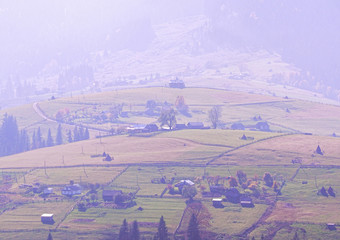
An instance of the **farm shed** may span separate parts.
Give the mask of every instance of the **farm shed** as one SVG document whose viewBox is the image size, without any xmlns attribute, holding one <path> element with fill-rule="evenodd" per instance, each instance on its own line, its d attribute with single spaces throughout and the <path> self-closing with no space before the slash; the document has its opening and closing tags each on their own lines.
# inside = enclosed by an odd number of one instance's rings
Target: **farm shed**
<svg viewBox="0 0 340 240">
<path fill-rule="evenodd" d="M 53 188 L 45 188 L 43 191 L 44 194 L 52 194 L 53 192 Z"/>
<path fill-rule="evenodd" d="M 217 208 L 223 208 L 224 206 L 222 203 L 222 198 L 213 198 L 212 201 L 214 207 Z"/>
<path fill-rule="evenodd" d="M 41 222 L 45 224 L 49 224 L 53 223 L 52 224 L 54 223 L 53 214 L 45 213 L 41 215 Z"/>
<path fill-rule="evenodd" d="M 241 199 L 240 203 L 242 207 L 250 208 L 254 207 L 254 205 L 252 199 L 248 197 L 244 198 L 241 198 Z"/>
<path fill-rule="evenodd" d="M 106 201 L 114 201 L 116 197 L 117 196 L 122 194 L 124 193 L 120 190 L 103 190 L 102 195 L 103 200 Z"/>
<path fill-rule="evenodd" d="M 335 223 L 327 223 L 327 228 L 330 230 L 336 230 L 336 226 Z"/>
<path fill-rule="evenodd" d="M 175 80 L 171 80 L 169 84 L 169 87 L 172 88 L 185 88 L 185 82 L 184 84 L 183 80 L 181 80 L 176 77 L 176 78 Z"/>
<path fill-rule="evenodd" d="M 158 126 L 155 124 L 149 124 L 144 127 L 143 132 L 154 132 L 158 131 Z"/>
</svg>

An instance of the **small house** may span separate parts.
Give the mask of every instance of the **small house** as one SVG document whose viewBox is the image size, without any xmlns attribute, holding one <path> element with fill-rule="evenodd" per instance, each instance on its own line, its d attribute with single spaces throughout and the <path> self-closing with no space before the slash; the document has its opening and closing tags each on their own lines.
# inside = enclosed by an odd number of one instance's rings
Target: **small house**
<svg viewBox="0 0 340 240">
<path fill-rule="evenodd" d="M 243 199 L 242 197 L 240 203 L 242 207 L 251 208 L 255 207 L 254 206 L 252 199 L 249 197 L 244 197 Z"/>
<path fill-rule="evenodd" d="M 266 122 L 258 122 L 255 126 L 256 129 L 262 131 L 270 131 L 270 128 L 268 123 Z"/>
<path fill-rule="evenodd" d="M 327 223 L 327 228 L 330 230 L 336 230 L 336 226 L 335 223 Z"/>
<path fill-rule="evenodd" d="M 228 201 L 234 203 L 239 203 L 240 201 L 241 194 L 240 193 L 236 188 L 230 188 L 225 191 L 225 195 Z"/>
<path fill-rule="evenodd" d="M 212 201 L 214 207 L 217 208 L 223 208 L 224 206 L 222 203 L 222 198 L 213 198 Z"/>
<path fill-rule="evenodd" d="M 65 186 L 62 190 L 62 194 L 66 196 L 70 196 L 77 195 L 81 194 L 82 192 L 81 186 L 78 184 L 72 184 Z"/>
<path fill-rule="evenodd" d="M 155 124 L 149 124 L 144 127 L 143 132 L 154 132 L 158 131 L 158 126 Z"/>
<path fill-rule="evenodd" d="M 106 157 L 102 160 L 105 161 L 112 161 L 113 160 L 113 156 L 112 158 L 109 154 L 106 154 Z"/>
<path fill-rule="evenodd" d="M 191 129 L 202 129 L 204 128 L 204 124 L 201 122 L 189 122 L 187 125 L 188 128 Z"/>
<path fill-rule="evenodd" d="M 180 193 L 181 193 L 184 186 L 194 186 L 194 182 L 193 182 L 190 180 L 181 180 L 181 181 L 175 184 L 174 186 L 178 188 Z"/>
<path fill-rule="evenodd" d="M 115 201 L 116 196 L 118 195 L 122 195 L 124 193 L 120 190 L 103 190 L 102 195 L 103 200 L 106 201 Z"/>
<path fill-rule="evenodd" d="M 175 80 L 171 80 L 169 84 L 169 87 L 172 88 L 185 88 L 185 84 L 184 84 L 183 80 L 181 80 L 176 77 L 176 78 Z"/>
<path fill-rule="evenodd" d="M 53 188 L 45 188 L 43 191 L 44 194 L 52 194 L 53 192 Z"/>
<path fill-rule="evenodd" d="M 54 223 L 53 214 L 52 214 L 45 213 L 41 215 L 41 222 L 44 224 L 52 224 Z"/>
</svg>

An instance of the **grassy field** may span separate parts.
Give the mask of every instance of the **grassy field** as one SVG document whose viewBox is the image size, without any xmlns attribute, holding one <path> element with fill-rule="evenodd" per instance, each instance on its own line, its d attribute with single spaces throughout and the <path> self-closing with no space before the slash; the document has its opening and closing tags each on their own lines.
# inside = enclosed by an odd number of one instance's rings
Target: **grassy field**
<svg viewBox="0 0 340 240">
<path fill-rule="evenodd" d="M 5 230 L 28 230 L 53 229 L 64 217 L 67 211 L 74 205 L 73 201 L 69 202 L 65 201 L 63 202 L 45 202 L 25 204 L 16 207 L 3 213 L 0 218 L 0 230 L 4 231 Z M 41 223 L 41 215 L 45 213 L 53 213 L 54 217 L 53 218 L 55 222 L 54 225 L 44 224 Z"/>
<path fill-rule="evenodd" d="M 339 157 L 340 151 L 339 147 L 340 142 L 340 138 L 316 136 L 300 135 L 291 135 L 272 139 L 265 141 L 256 143 L 237 150 L 213 162 L 216 164 L 228 164 L 251 165 L 270 165 L 291 164 L 291 161 L 296 158 L 301 158 L 302 164 L 331 165 L 337 165 L 339 161 Z M 321 149 L 324 153 L 323 155 L 316 154 L 315 152 L 318 145 L 320 145 Z"/>
<path fill-rule="evenodd" d="M 117 175 L 123 170 L 123 167 L 76 167 L 74 168 L 52 168 L 46 170 L 46 175 L 44 169 L 37 169 L 30 172 L 23 177 L 18 180 L 18 183 L 13 185 L 12 189 L 16 189 L 20 184 L 32 184 L 37 183 L 49 185 L 61 185 L 68 184 L 72 180 L 81 183 L 94 183 L 105 184 L 110 182 Z"/>
<path fill-rule="evenodd" d="M 128 223 L 136 219 L 140 224 L 140 229 L 144 231 L 150 231 L 155 233 L 157 228 L 160 217 L 163 215 L 170 233 L 174 231 L 178 224 L 185 206 L 185 202 L 176 199 L 142 198 L 137 198 L 136 201 L 137 205 L 131 208 L 127 209 L 94 208 L 90 208 L 85 212 L 79 212 L 78 210 L 74 210 L 63 223 L 60 228 L 65 229 L 69 228 L 74 229 L 78 229 L 78 231 L 87 231 L 112 228 L 117 232 L 119 229 L 124 219 L 127 219 Z M 142 212 L 136 209 L 142 207 Z M 85 220 L 78 220 L 80 219 L 87 219 Z"/>
</svg>

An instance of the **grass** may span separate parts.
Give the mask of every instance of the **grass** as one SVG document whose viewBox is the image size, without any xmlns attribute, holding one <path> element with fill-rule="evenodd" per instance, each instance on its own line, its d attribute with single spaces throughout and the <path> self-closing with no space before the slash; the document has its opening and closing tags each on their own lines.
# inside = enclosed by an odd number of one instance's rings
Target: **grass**
<svg viewBox="0 0 340 240">
<path fill-rule="evenodd" d="M 205 146 L 185 140 L 169 138 L 159 138 L 155 137 L 151 138 L 132 137 L 122 136 L 110 137 L 100 139 L 95 139 L 40 149 L 5 157 L 0 158 L 0 168 L 10 168 L 23 167 L 27 168 L 38 167 L 44 167 L 46 162 L 46 167 L 59 166 L 70 166 L 88 164 L 98 165 L 109 164 L 115 164 L 164 163 L 173 162 L 197 163 L 201 164 L 206 162 L 215 156 L 225 151 L 225 147 L 211 146 Z M 114 157 L 113 162 L 105 162 L 100 158 L 91 158 L 91 155 L 98 154 L 105 152 Z"/>
<path fill-rule="evenodd" d="M 256 204 L 254 208 L 243 208 L 238 204 L 226 203 L 222 203 L 226 206 L 223 209 L 219 208 L 214 208 L 210 203 L 206 205 L 209 211 L 213 218 L 211 222 L 211 231 L 224 234 L 232 235 L 241 233 L 244 229 L 248 228 L 257 221 L 259 217 L 263 214 L 267 207 L 267 205 L 261 204 Z"/>
<path fill-rule="evenodd" d="M 229 148 L 234 148 L 246 144 L 250 143 L 257 140 L 280 135 L 279 133 L 263 132 L 248 131 L 232 130 L 208 129 L 203 131 L 201 130 L 185 130 L 169 132 L 163 133 L 157 136 L 162 137 L 178 138 L 188 140 L 202 144 L 213 145 L 218 145 L 225 146 Z M 241 138 L 244 134 L 249 138 L 253 138 L 255 139 L 242 140 Z"/>
<path fill-rule="evenodd" d="M 340 138 L 318 136 L 296 135 L 291 135 L 289 136 L 284 136 L 256 143 L 234 151 L 223 157 L 213 162 L 215 164 L 224 164 L 255 165 L 270 165 L 291 164 L 291 160 L 292 160 L 298 157 L 302 159 L 302 164 L 338 165 L 340 150 L 338 147 L 340 142 Z M 315 154 L 315 150 L 319 144 L 324 154 L 324 155 Z"/>
<path fill-rule="evenodd" d="M 61 229 L 68 229 L 66 228 L 77 229 L 80 231 L 87 231 L 111 228 L 118 232 L 124 218 L 129 222 L 136 220 L 139 222 L 141 231 L 151 231 L 155 233 L 157 228 L 160 217 L 163 215 L 170 233 L 174 231 L 178 224 L 185 206 L 184 201 L 178 201 L 178 199 L 163 199 L 137 198 L 136 201 L 137 205 L 131 208 L 125 209 L 94 208 L 90 208 L 85 212 L 79 212 L 78 210 L 74 210 L 61 225 Z M 92 222 L 88 223 L 79 221 L 78 219 L 91 219 Z M 136 209 L 140 207 L 144 208 L 142 212 Z M 140 223 L 151 223 L 148 225 Z"/>
<path fill-rule="evenodd" d="M 46 170 L 47 176 L 44 169 L 37 169 L 26 174 L 24 179 L 23 177 L 19 179 L 18 184 L 13 186 L 14 188 L 21 184 L 30 184 L 39 183 L 49 185 L 59 185 L 68 184 L 71 180 L 75 180 L 76 182 L 105 184 L 110 182 L 117 175 L 123 170 L 123 167 L 78 167 L 74 168 L 52 168 Z"/>
<path fill-rule="evenodd" d="M 65 202 L 57 202 L 33 203 L 25 204 L 18 206 L 11 210 L 6 211 L 1 215 L 0 222 L 0 230 L 17 230 L 15 231 L 25 230 L 29 231 L 29 230 L 52 229 L 63 219 L 66 213 L 74 204 L 74 202 Z M 44 213 L 54 213 L 54 225 L 42 224 L 41 221 L 41 215 Z"/>
</svg>

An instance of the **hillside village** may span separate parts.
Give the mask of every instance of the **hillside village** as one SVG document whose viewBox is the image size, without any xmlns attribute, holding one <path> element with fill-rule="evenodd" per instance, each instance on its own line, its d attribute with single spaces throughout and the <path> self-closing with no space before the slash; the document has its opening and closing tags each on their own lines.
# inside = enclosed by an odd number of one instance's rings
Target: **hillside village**
<svg viewBox="0 0 340 240">
<path fill-rule="evenodd" d="M 27 133 L 34 133 L 39 125 L 43 137 L 50 128 L 54 139 L 60 125 L 62 144 L 28 151 L 0 158 L 0 165 L 2 169 L 1 194 L 1 237 L 9 239 L 17 231 L 31 239 L 33 235 L 43 239 L 50 233 L 56 239 L 84 238 L 117 239 L 124 219 L 128 225 L 138 224 L 140 234 L 145 239 L 151 239 L 157 234 L 159 221 L 166 225 L 170 239 L 185 239 L 192 213 L 197 217 L 200 234 L 206 239 L 273 239 L 282 235 L 292 238 L 296 235 L 301 238 L 317 239 L 321 235 L 337 236 L 338 217 L 333 211 L 340 204 L 337 196 L 338 188 L 338 124 L 328 125 L 338 118 L 338 106 L 312 104 L 294 99 L 209 89 L 167 87 L 124 90 L 85 96 L 75 102 L 71 99 L 55 99 L 39 103 L 39 107 L 46 118 L 37 126 L 34 121 L 41 122 L 41 116 L 29 105 L 26 110 L 38 116 L 28 120 L 24 118 L 23 111 L 12 111 L 20 128 L 27 126 Z M 89 140 L 69 142 L 68 133 L 73 137 L 75 126 L 89 129 Z M 296 120 L 302 113 L 325 123 L 318 130 L 306 122 L 302 127 Z M 99 114 L 111 115 L 110 108 L 122 105 L 115 118 L 106 118 L 96 122 L 92 116 Z M 322 111 L 336 110 L 328 119 L 313 114 L 316 109 Z M 22 223 L 19 227 L 10 223 L 20 214 Z M 163 93 L 153 100 L 151 93 L 158 91 Z M 315 234 L 310 228 L 318 229 Z M 123 96 L 136 96 L 128 99 Z"/>
</svg>

